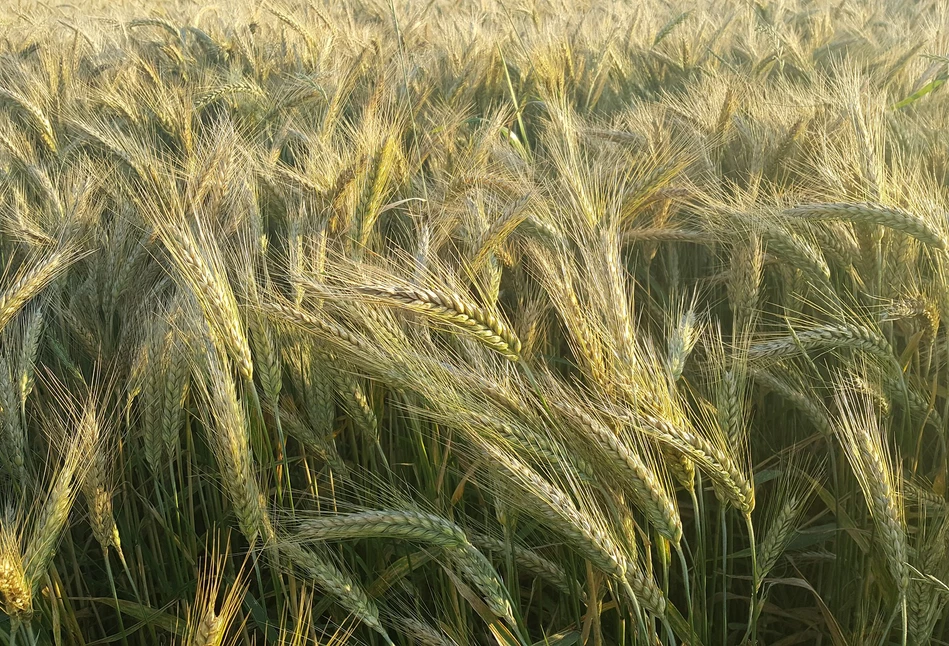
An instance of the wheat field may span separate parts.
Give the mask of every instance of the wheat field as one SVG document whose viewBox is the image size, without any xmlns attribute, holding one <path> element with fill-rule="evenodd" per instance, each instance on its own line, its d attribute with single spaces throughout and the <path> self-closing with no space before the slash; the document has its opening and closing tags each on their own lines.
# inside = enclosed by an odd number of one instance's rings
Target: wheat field
<svg viewBox="0 0 949 646">
<path fill-rule="evenodd" d="M 949 89 L 949 4 L 944 0 L 595 1 L 547 0 L 242 0 L 206 6 L 190 0 L 53 3 L 10 0 L 0 13 L 0 644 L 33 645 L 331 646 L 917 645 L 949 643 L 949 450 Z"/>
</svg>

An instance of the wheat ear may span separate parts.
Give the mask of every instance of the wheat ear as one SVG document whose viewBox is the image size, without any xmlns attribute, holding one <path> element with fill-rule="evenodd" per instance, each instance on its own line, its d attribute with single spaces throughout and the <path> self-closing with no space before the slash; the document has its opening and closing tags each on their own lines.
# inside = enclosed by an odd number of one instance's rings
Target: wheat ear
<svg viewBox="0 0 949 646">
<path fill-rule="evenodd" d="M 414 311 L 419 311 L 435 318 L 455 325 L 478 338 L 481 342 L 514 362 L 518 359 L 521 346 L 520 341 L 508 327 L 494 315 L 482 308 L 466 301 L 456 294 L 442 293 L 422 288 L 389 286 L 385 287 L 366 286 L 359 289 L 363 292 Z"/>
<path fill-rule="evenodd" d="M 928 223 L 914 214 L 900 208 L 873 203 L 822 203 L 801 205 L 786 210 L 785 214 L 792 217 L 813 221 L 828 220 L 847 220 L 855 223 L 879 225 L 905 234 L 930 246 L 940 249 L 946 249 L 946 239 Z"/>
</svg>

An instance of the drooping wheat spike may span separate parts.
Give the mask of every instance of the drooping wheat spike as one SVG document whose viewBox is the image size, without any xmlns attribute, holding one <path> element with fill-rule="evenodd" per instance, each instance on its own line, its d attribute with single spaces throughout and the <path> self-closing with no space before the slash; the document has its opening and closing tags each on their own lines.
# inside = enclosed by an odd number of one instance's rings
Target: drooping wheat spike
<svg viewBox="0 0 949 646">
<path fill-rule="evenodd" d="M 826 221 L 812 223 L 808 228 L 809 233 L 813 236 L 827 259 L 842 269 L 845 269 L 858 260 L 861 250 L 853 227 L 850 223 Z"/>
<path fill-rule="evenodd" d="M 522 492 L 517 504 L 524 505 L 536 518 L 570 540 L 572 547 L 604 572 L 616 578 L 640 604 L 652 612 L 661 615 L 665 607 L 665 597 L 656 585 L 625 553 L 610 535 L 608 530 L 600 524 L 585 511 L 577 507 L 566 493 L 509 453 L 490 441 L 481 441 L 480 446 L 492 459 L 493 463 L 505 471 L 518 485 Z"/>
<path fill-rule="evenodd" d="M 906 501 L 913 503 L 921 509 L 921 513 L 926 516 L 942 516 L 949 515 L 949 501 L 946 500 L 945 496 L 934 491 L 932 485 L 922 481 L 908 479 L 904 482 L 903 490 Z"/>
<path fill-rule="evenodd" d="M 819 249 L 814 246 L 810 241 L 802 238 L 786 230 L 780 226 L 764 226 L 761 231 L 762 238 L 766 252 L 788 263 L 792 267 L 801 271 L 815 281 L 815 285 L 821 285 L 830 278 L 830 270 L 825 259 Z"/>
<path fill-rule="evenodd" d="M 323 316 L 310 314 L 299 308 L 274 298 L 263 302 L 262 309 L 277 320 L 282 321 L 308 333 L 327 335 L 345 343 L 357 351 L 365 347 L 365 341 L 354 333 Z"/>
<path fill-rule="evenodd" d="M 484 414 L 472 409 L 466 410 L 463 416 L 464 420 L 496 433 L 507 441 L 526 450 L 528 454 L 553 466 L 561 466 L 566 469 L 575 470 L 578 478 L 591 482 L 597 481 L 597 471 L 583 456 L 575 455 L 567 456 L 562 454 L 555 442 L 548 435 L 542 424 L 527 424 L 520 420 L 506 420 L 502 413 L 495 411 L 496 414 Z"/>
<path fill-rule="evenodd" d="M 208 343 L 204 351 L 197 381 L 208 408 L 203 413 L 208 439 L 219 465 L 224 487 L 234 507 L 242 533 L 251 543 L 258 535 L 267 544 L 274 538 L 266 502 L 259 488 L 252 456 L 246 416 L 239 399 L 236 386 L 224 358 L 216 347 Z"/>
<path fill-rule="evenodd" d="M 477 251 L 471 263 L 472 271 L 478 271 L 487 262 L 529 215 L 526 207 L 531 196 L 527 195 L 510 203 L 506 209 L 493 222 L 489 222 L 482 232 L 477 244 Z"/>
<path fill-rule="evenodd" d="M 611 406 L 610 402 L 603 402 L 606 407 L 604 412 L 613 417 L 617 425 L 625 426 L 658 442 L 662 449 L 693 461 L 694 465 L 709 475 L 718 491 L 747 516 L 753 510 L 755 502 L 753 480 L 748 473 L 747 456 L 747 433 L 737 446 L 730 443 L 716 417 L 703 407 L 703 414 L 695 421 L 685 413 L 659 358 L 647 348 L 640 348 L 636 369 L 629 369 L 621 382 L 626 400 L 632 408 Z M 712 337 L 706 348 L 714 358 L 709 362 L 713 369 L 705 371 L 713 375 L 725 365 L 725 353 L 720 329 L 711 327 Z M 713 382 L 719 377 L 712 376 Z"/>
<path fill-rule="evenodd" d="M 313 450 L 338 474 L 345 477 L 349 471 L 340 457 L 333 438 L 331 434 L 325 435 L 315 428 L 303 421 L 287 400 L 281 406 L 281 412 L 284 418 L 283 423 L 288 433 L 309 449 Z"/>
<path fill-rule="evenodd" d="M 356 429 L 376 446 L 380 441 L 380 433 L 378 419 L 364 387 L 359 378 L 344 368 L 335 372 L 336 388 L 344 408 L 352 420 Z"/>
<path fill-rule="evenodd" d="M 564 407 L 567 414 L 575 417 L 585 433 L 618 468 L 621 474 L 620 485 L 631 494 L 636 505 L 646 516 L 660 534 L 677 546 L 682 537 L 682 525 L 677 506 L 666 482 L 658 474 L 658 462 L 645 445 L 637 446 L 576 406 L 566 405 L 561 400 L 557 405 Z"/>
<path fill-rule="evenodd" d="M 386 287 L 367 286 L 360 288 L 361 292 L 380 298 L 385 302 L 394 304 L 429 315 L 436 319 L 454 324 L 473 335 L 486 345 L 513 361 L 518 360 L 521 343 L 511 330 L 493 314 L 474 304 L 467 302 L 456 294 L 441 293 L 422 288 L 390 286 Z"/>
<path fill-rule="evenodd" d="M 660 447 L 660 452 L 665 465 L 675 482 L 687 492 L 693 492 L 695 488 L 696 471 L 694 461 L 682 453 L 673 449 L 667 445 Z"/>
<path fill-rule="evenodd" d="M 30 117 L 31 124 L 45 145 L 51 153 L 56 154 L 58 150 L 55 134 L 51 122 L 42 108 L 16 91 L 9 88 L 0 88 L 0 101 L 11 103 L 24 113 Z"/>
<path fill-rule="evenodd" d="M 195 103 L 195 109 L 199 111 L 203 108 L 225 98 L 237 95 L 247 95 L 259 98 L 265 98 L 263 91 L 256 84 L 247 81 L 224 84 L 223 85 L 209 90 L 201 95 Z"/>
<path fill-rule="evenodd" d="M 823 203 L 800 205 L 787 210 L 785 214 L 792 217 L 813 221 L 828 220 L 845 220 L 860 224 L 870 224 L 882 226 L 905 234 L 935 248 L 943 249 L 947 246 L 945 237 L 930 224 L 923 219 L 908 211 L 895 207 L 872 203 Z"/>
<path fill-rule="evenodd" d="M 567 574 L 561 566 L 539 554 L 535 551 L 515 544 L 509 545 L 503 540 L 482 534 L 470 534 L 469 537 L 472 544 L 477 548 L 486 552 L 506 553 L 510 550 L 514 557 L 516 563 L 527 572 L 552 584 L 560 591 L 569 594 L 579 586 L 575 581 L 571 582 Z"/>
<path fill-rule="evenodd" d="M 381 635 L 387 642 L 391 644 L 386 631 L 379 619 L 379 611 L 375 602 L 370 599 L 362 587 L 330 561 L 323 558 L 315 552 L 299 545 L 292 541 L 278 543 L 278 548 L 291 562 L 298 569 L 318 585 L 336 598 L 341 605 L 369 627 Z"/>
<path fill-rule="evenodd" d="M 822 401 L 812 393 L 808 395 L 798 390 L 791 384 L 766 370 L 760 369 L 752 369 L 752 375 L 754 380 L 776 393 L 803 413 L 806 417 L 823 436 L 829 438 L 833 435 L 832 426 L 825 408 L 820 402 Z"/>
<path fill-rule="evenodd" d="M 770 340 L 753 343 L 748 350 L 749 359 L 762 359 L 786 357 L 803 351 L 808 352 L 815 350 L 834 349 L 856 349 L 872 354 L 887 362 L 892 362 L 894 357 L 890 344 L 875 330 L 859 324 L 840 324 L 823 326 L 795 332 L 791 335 Z"/>
<path fill-rule="evenodd" d="M 13 276 L 9 277 L 9 281 L 0 294 L 0 331 L 4 328 L 24 305 L 67 269 L 83 255 L 75 249 L 66 246 L 53 251 L 44 257 L 36 259 L 23 265 Z"/>
<path fill-rule="evenodd" d="M 745 515 L 750 514 L 755 504 L 755 496 L 753 483 L 735 461 L 729 451 L 690 427 L 680 424 L 676 424 L 655 415 L 642 413 L 622 417 L 626 422 L 670 448 L 692 459 L 713 481 L 734 505 Z"/>
<path fill-rule="evenodd" d="M 378 307 L 368 304 L 356 302 L 352 303 L 340 303 L 343 309 L 351 315 L 353 319 L 358 320 L 367 333 L 377 340 L 379 344 L 389 347 L 401 347 L 407 344 L 406 334 L 400 326 L 398 321 L 387 308 Z"/>
<path fill-rule="evenodd" d="M 623 243 L 644 242 L 682 242 L 700 244 L 704 244 L 714 240 L 708 232 L 695 230 L 663 228 L 650 228 L 634 228 L 623 231 Z"/>
<path fill-rule="evenodd" d="M 308 540 L 339 540 L 363 538 L 393 538 L 428 543 L 441 548 L 452 562 L 482 591 L 491 610 L 499 616 L 514 622 L 510 605 L 498 576 L 493 567 L 480 551 L 472 545 L 461 528 L 444 517 L 431 513 L 413 510 L 373 510 L 335 516 L 328 516 L 301 522 L 299 528 L 299 537 Z"/>
<path fill-rule="evenodd" d="M 449 636 L 443 631 L 427 623 L 413 617 L 405 616 L 392 617 L 392 623 L 406 635 L 411 637 L 419 646 L 459 646 L 457 642 Z"/>
<path fill-rule="evenodd" d="M 573 273 L 562 256 L 554 254 L 541 245 L 533 245 L 529 248 L 532 260 L 538 265 L 543 283 L 563 321 L 578 361 L 582 363 L 593 382 L 607 388 L 612 383 L 611 374 L 607 369 L 607 356 L 602 341 L 579 298 L 574 284 Z"/>
<path fill-rule="evenodd" d="M 200 305 L 213 336 L 220 340 L 245 379 L 251 380 L 253 376 L 252 356 L 236 300 L 227 279 L 222 260 L 215 246 L 205 241 L 200 242 L 188 224 L 183 221 L 170 221 L 166 215 L 156 220 L 157 229 L 167 251 L 176 264 L 179 276 L 191 290 Z"/>
<path fill-rule="evenodd" d="M 878 531 L 889 571 L 901 595 L 906 593 L 909 583 L 908 550 L 900 487 L 901 480 L 885 441 L 884 431 L 876 418 L 872 404 L 867 397 L 847 390 L 845 384 L 841 384 L 835 398 L 839 412 L 836 428 L 837 434 L 856 478 L 865 496 L 872 520 Z"/>
<path fill-rule="evenodd" d="M 941 414 L 930 402 L 927 395 L 921 392 L 899 376 L 890 372 L 886 372 L 881 375 L 883 391 L 888 401 L 898 404 L 903 404 L 907 405 L 912 416 L 919 420 L 925 420 L 935 428 L 943 428 L 943 419 Z"/>
</svg>

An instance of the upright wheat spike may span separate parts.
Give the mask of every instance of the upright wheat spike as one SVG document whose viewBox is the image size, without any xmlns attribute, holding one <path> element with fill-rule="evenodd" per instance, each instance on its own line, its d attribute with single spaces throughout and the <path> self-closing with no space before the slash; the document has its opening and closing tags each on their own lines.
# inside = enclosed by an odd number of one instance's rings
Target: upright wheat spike
<svg viewBox="0 0 949 646">
<path fill-rule="evenodd" d="M 25 621 L 31 617 L 33 610 L 33 587 L 27 577 L 22 556 L 21 540 L 16 528 L 20 525 L 11 508 L 3 511 L 3 517 L 0 523 L 0 595 L 4 603 L 3 611 L 10 617 Z"/>
<path fill-rule="evenodd" d="M 184 342 L 177 333 L 173 333 L 165 346 L 161 362 L 161 373 L 164 378 L 162 393 L 162 403 L 159 421 L 161 439 L 166 457 L 174 458 L 178 444 L 178 439 L 189 388 L 190 372 L 189 352 Z"/>
</svg>

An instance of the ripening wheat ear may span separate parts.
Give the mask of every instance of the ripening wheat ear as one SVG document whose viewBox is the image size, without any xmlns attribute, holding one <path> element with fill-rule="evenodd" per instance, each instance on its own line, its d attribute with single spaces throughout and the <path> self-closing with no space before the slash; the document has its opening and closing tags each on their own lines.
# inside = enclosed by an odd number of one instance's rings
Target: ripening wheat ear
<svg viewBox="0 0 949 646">
<path fill-rule="evenodd" d="M 764 260 L 764 248 L 759 234 L 752 229 L 745 237 L 734 242 L 731 248 L 727 280 L 728 302 L 736 322 L 735 329 L 742 329 L 753 322 L 758 310 Z"/>
<path fill-rule="evenodd" d="M 697 311 L 696 296 L 693 296 L 691 303 L 687 304 L 685 297 L 678 299 L 667 321 L 667 363 L 673 382 L 678 381 L 684 371 L 685 365 L 691 353 L 702 334 L 703 322 Z"/>
<path fill-rule="evenodd" d="M 176 275 L 191 291 L 200 305 L 215 342 L 221 344 L 238 367 L 242 376 L 249 381 L 253 375 L 253 365 L 251 352 L 236 299 L 227 278 L 223 257 L 217 245 L 201 227 L 193 227 L 185 220 L 183 207 L 176 201 L 178 216 L 171 215 L 161 210 L 164 202 L 156 197 L 156 204 L 147 207 L 150 218 L 177 270 Z"/>
<path fill-rule="evenodd" d="M 17 518 L 13 509 L 8 508 L 4 510 L 0 528 L 0 597 L 3 601 L 3 610 L 9 617 L 21 620 L 28 620 L 32 614 L 33 587 L 27 578 L 22 555 L 21 519 Z"/>
<path fill-rule="evenodd" d="M 266 543 L 272 542 L 274 535 L 265 499 L 261 493 L 256 474 L 245 412 L 238 397 L 238 391 L 226 359 L 213 343 L 207 342 L 202 358 L 202 365 L 196 367 L 198 374 L 196 379 L 206 406 L 203 410 L 203 421 L 211 447 L 218 462 L 225 489 L 232 502 L 241 530 L 250 542 L 259 536 Z"/>
<path fill-rule="evenodd" d="M 905 595 L 909 582 L 908 550 L 900 484 L 901 477 L 886 440 L 885 429 L 877 419 L 872 402 L 868 396 L 846 389 L 846 376 L 840 380 L 835 398 L 839 415 L 837 420 L 836 431 L 842 447 L 866 499 L 872 520 L 878 531 L 889 571 L 901 595 Z"/>
<path fill-rule="evenodd" d="M 492 464 L 504 472 L 519 492 L 518 504 L 547 526 L 563 535 L 575 550 L 589 560 L 599 569 L 615 578 L 634 600 L 650 611 L 662 615 L 667 600 L 654 581 L 643 571 L 633 557 L 624 550 L 612 534 L 612 530 L 592 505 L 588 508 L 575 504 L 571 496 L 520 460 L 509 446 L 505 448 L 503 441 L 485 438 L 473 438 Z"/>
<path fill-rule="evenodd" d="M 243 602 L 248 585 L 242 569 L 238 574 L 237 581 L 227 586 L 223 600 L 217 605 L 224 582 L 224 563 L 230 543 L 226 543 L 223 552 L 215 545 L 198 578 L 196 596 L 188 618 L 183 640 L 183 646 L 221 646 L 227 633 L 238 613 Z"/>
<path fill-rule="evenodd" d="M 115 549 L 123 559 L 120 537 L 113 512 L 113 501 L 112 468 L 111 459 L 113 455 L 112 436 L 113 431 L 108 425 L 104 425 L 94 399 L 95 395 L 90 394 L 80 421 L 81 428 L 88 427 L 87 432 L 100 438 L 90 456 L 86 475 L 80 487 L 89 509 L 89 520 L 94 536 L 104 551 L 111 547 Z"/>
<path fill-rule="evenodd" d="M 82 411 L 72 411 L 69 420 L 61 420 L 62 428 L 55 431 L 53 436 L 65 438 L 66 448 L 63 463 L 54 478 L 36 517 L 32 521 L 30 530 L 23 551 L 23 570 L 31 589 L 35 592 L 46 574 L 68 520 L 75 498 L 84 480 L 91 460 L 99 448 L 99 428 L 97 424 L 89 424 L 85 416 L 89 401 Z"/>
<path fill-rule="evenodd" d="M 319 541 L 378 537 L 416 541 L 430 544 L 443 550 L 448 559 L 482 592 L 488 605 L 495 614 L 516 625 L 508 598 L 500 579 L 491 564 L 478 549 L 472 545 L 464 531 L 458 526 L 447 519 L 432 513 L 409 509 L 405 510 L 375 510 L 335 516 L 326 516 L 301 522 L 298 537 L 305 540 Z"/>
<path fill-rule="evenodd" d="M 32 259 L 24 264 L 11 276 L 6 277 L 5 285 L 0 293 L 0 331 L 4 328 L 22 307 L 62 273 L 84 254 L 77 248 L 66 245 L 52 251 L 44 256 Z"/>
<path fill-rule="evenodd" d="M 607 468 L 613 470 L 617 476 L 616 485 L 630 494 L 637 507 L 641 510 L 661 535 L 677 546 L 682 537 L 682 524 L 675 499 L 671 492 L 672 487 L 653 450 L 635 437 L 616 429 L 611 428 L 581 407 L 578 402 L 571 402 L 564 392 L 554 397 L 554 406 L 563 412 L 565 418 L 570 419 L 573 423 L 570 430 L 579 434 L 577 445 L 578 449 L 588 443 L 593 446 L 592 463 L 599 464 L 604 457 L 607 461 Z"/>
<path fill-rule="evenodd" d="M 2 462 L 16 486 L 21 487 L 27 483 L 28 477 L 27 461 L 29 456 L 28 445 L 28 437 L 22 416 L 22 411 L 14 379 L 12 362 L 9 358 L 0 356 L 0 420 L 2 420 L 3 458 Z"/>
<path fill-rule="evenodd" d="M 361 292 L 381 299 L 383 303 L 388 303 L 426 314 L 436 320 L 452 324 L 473 335 L 480 341 L 512 361 L 518 361 L 521 344 L 519 340 L 506 324 L 496 315 L 454 293 L 439 292 L 425 288 L 390 286 L 368 286 L 359 288 Z"/>
<path fill-rule="evenodd" d="M 928 245 L 940 249 L 946 249 L 946 238 L 928 222 L 913 214 L 897 207 L 871 203 L 824 203 L 800 205 L 785 211 L 786 216 L 809 221 L 832 220 L 844 220 L 860 224 L 869 224 L 878 225 L 899 231 Z"/>
<path fill-rule="evenodd" d="M 808 506 L 819 478 L 819 470 L 811 469 L 807 463 L 800 464 L 793 457 L 783 469 L 783 475 L 769 498 L 769 503 L 766 514 L 766 529 L 757 548 L 758 586 L 767 577 L 787 548 L 797 529 L 799 519 Z"/>
<path fill-rule="evenodd" d="M 292 541 L 286 541 L 278 544 L 278 548 L 298 570 L 336 598 L 339 603 L 366 625 L 381 635 L 390 645 L 392 643 L 380 621 L 378 607 L 361 586 L 336 566 L 333 562 L 314 551 L 301 546 Z"/>
</svg>

